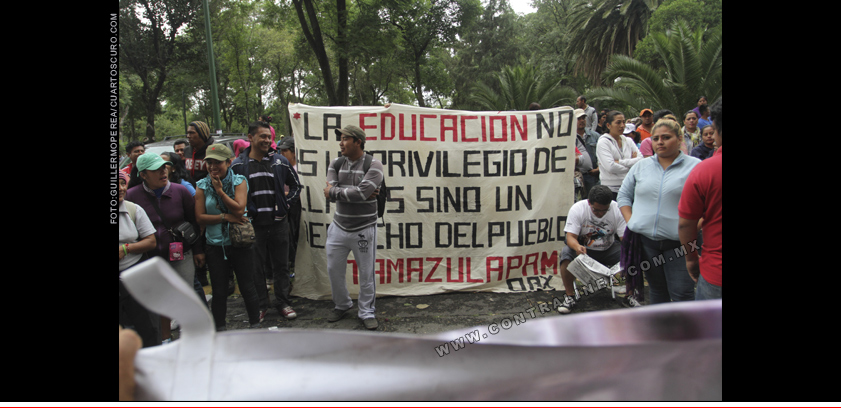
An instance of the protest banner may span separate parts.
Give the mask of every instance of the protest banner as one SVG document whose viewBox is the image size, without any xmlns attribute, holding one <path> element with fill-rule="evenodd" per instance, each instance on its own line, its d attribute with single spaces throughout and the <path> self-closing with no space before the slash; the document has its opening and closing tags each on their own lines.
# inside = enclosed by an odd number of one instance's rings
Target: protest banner
<svg viewBox="0 0 841 413">
<path fill-rule="evenodd" d="M 394 104 L 387 107 L 319 107 L 293 103 L 288 106 L 295 139 L 303 209 L 296 263 L 295 295 L 313 299 L 329 299 L 331 294 L 326 264 L 325 242 L 335 205 L 326 202 L 323 191 L 330 162 L 341 155 L 335 130 L 354 124 L 366 132 L 365 150 L 382 162 L 391 196 L 383 218 L 378 222 L 376 268 L 377 295 L 424 295 L 455 291 L 483 291 L 508 292 L 563 289 L 557 261 L 563 244 L 565 217 L 574 200 L 573 188 L 575 123 L 571 106 L 534 111 L 478 112 L 425 108 Z M 357 269 L 351 253 L 348 259 L 348 288 L 354 299 L 358 291 Z"/>
</svg>

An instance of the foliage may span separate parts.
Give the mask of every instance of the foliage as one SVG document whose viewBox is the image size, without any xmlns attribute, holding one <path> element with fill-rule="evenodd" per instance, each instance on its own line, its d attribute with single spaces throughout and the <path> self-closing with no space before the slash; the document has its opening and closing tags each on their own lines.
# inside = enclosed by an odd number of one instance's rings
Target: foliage
<svg viewBox="0 0 841 413">
<path fill-rule="evenodd" d="M 691 30 L 702 28 L 714 28 L 721 25 L 721 0 L 666 0 L 653 13 L 649 22 L 649 33 L 657 33 L 664 32 L 677 20 L 681 19 L 686 21 Z M 637 45 L 634 51 L 633 56 L 636 60 L 650 64 L 656 67 L 662 67 L 663 63 L 656 51 L 653 37 L 649 35 L 644 38 Z"/>
<path fill-rule="evenodd" d="M 446 60 L 447 76 L 453 81 L 452 101 L 451 106 L 463 109 L 472 109 L 471 104 L 468 99 L 471 87 L 479 81 L 494 88 L 498 89 L 498 79 L 496 75 L 505 66 L 517 61 L 523 53 L 524 40 L 519 36 L 523 24 L 510 6 L 507 0 L 490 0 L 482 13 L 470 28 L 466 29 L 454 46 L 454 56 Z"/>
<path fill-rule="evenodd" d="M 569 30 L 573 35 L 566 53 L 576 61 L 575 67 L 576 73 L 584 73 L 595 84 L 601 84 L 601 75 L 610 57 L 615 54 L 631 56 L 635 46 L 645 35 L 649 18 L 662 0 L 596 0 L 592 2 L 580 0 L 571 8 Z"/>
<path fill-rule="evenodd" d="M 168 74 L 177 63 L 183 51 L 184 45 L 179 36 L 179 31 L 195 18 L 198 4 L 196 0 L 139 1 L 131 0 L 120 0 L 120 64 L 138 77 L 141 83 L 139 90 L 135 90 L 135 95 L 140 102 L 146 122 L 146 140 L 154 140 L 156 135 L 155 126 L 155 115 L 160 112 L 159 97 L 166 83 Z"/>
<path fill-rule="evenodd" d="M 606 80 L 617 79 L 612 87 L 600 88 L 590 91 L 590 99 L 609 98 L 622 102 L 635 109 L 649 108 L 653 110 L 668 109 L 676 113 L 688 110 L 696 106 L 699 95 L 706 95 L 711 103 L 721 95 L 722 67 L 722 40 L 720 27 L 706 32 L 702 29 L 691 31 L 685 21 L 677 20 L 671 28 L 664 33 L 652 33 L 657 50 L 665 65 L 664 69 L 657 69 L 647 64 L 623 55 L 615 55 L 604 74 Z"/>
<path fill-rule="evenodd" d="M 543 106 L 571 105 L 578 93 L 586 95 L 592 104 L 614 108 L 668 107 L 680 110 L 689 102 L 693 108 L 698 94 L 721 95 L 721 0 L 628 0 L 532 0 L 536 13 L 516 15 L 507 0 L 209 0 L 210 20 L 222 130 L 239 133 L 260 114 L 272 115 L 277 133 L 290 134 L 287 104 L 297 102 L 313 105 L 380 105 L 391 102 L 473 110 L 523 109 L 536 100 Z M 200 120 L 213 124 L 205 22 L 201 0 L 120 0 L 120 121 L 123 140 L 182 135 L 185 121 Z M 682 16 L 689 28 L 671 28 L 672 21 Z M 686 55 L 697 49 L 696 63 Z M 696 29 L 710 28 L 696 36 Z"/>
<path fill-rule="evenodd" d="M 400 34 L 402 46 L 400 58 L 410 65 L 411 70 L 402 74 L 414 92 L 418 106 L 427 106 L 424 94 L 425 74 L 435 66 L 427 67 L 431 50 L 440 45 L 446 46 L 456 41 L 456 36 L 462 32 L 462 27 L 469 27 L 482 9 L 478 0 L 381 0 L 381 14 L 383 20 L 397 29 Z"/>
<path fill-rule="evenodd" d="M 556 107 L 575 99 L 576 92 L 568 87 L 560 85 L 560 81 L 554 80 L 549 76 L 539 73 L 535 67 L 522 62 L 516 66 L 507 66 L 498 74 L 499 92 L 481 82 L 475 86 L 470 97 L 471 101 L 483 110 L 526 110 L 532 102 L 537 102 L 544 108 Z"/>
</svg>

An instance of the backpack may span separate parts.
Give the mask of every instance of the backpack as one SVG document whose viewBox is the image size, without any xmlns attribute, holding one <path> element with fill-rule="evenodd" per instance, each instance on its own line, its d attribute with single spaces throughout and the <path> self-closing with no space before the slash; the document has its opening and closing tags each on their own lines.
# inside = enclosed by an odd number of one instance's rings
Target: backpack
<svg viewBox="0 0 841 413">
<path fill-rule="evenodd" d="M 389 196 L 389 191 L 386 185 L 384 171 L 383 173 L 383 179 L 379 187 L 379 192 L 377 196 L 377 204 L 378 212 L 377 214 L 378 218 L 383 218 L 385 210 L 385 205 Z M 365 152 L 363 164 L 363 172 L 367 174 L 373 159 L 372 155 Z M 342 160 L 333 168 L 336 170 L 337 176 L 347 159 L 346 157 L 342 157 Z"/>
</svg>

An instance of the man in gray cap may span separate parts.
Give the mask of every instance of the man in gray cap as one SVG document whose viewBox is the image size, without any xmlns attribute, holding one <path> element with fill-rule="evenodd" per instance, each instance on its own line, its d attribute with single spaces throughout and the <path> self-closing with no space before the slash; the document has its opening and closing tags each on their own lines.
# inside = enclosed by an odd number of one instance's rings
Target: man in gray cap
<svg viewBox="0 0 841 413">
<path fill-rule="evenodd" d="M 357 126 L 350 125 L 336 131 L 342 156 L 333 160 L 327 172 L 327 185 L 324 189 L 324 194 L 328 202 L 337 202 L 332 225 L 329 226 L 326 240 L 327 266 L 335 308 L 327 318 L 327 322 L 336 322 L 349 313 L 353 305 L 346 283 L 347 254 L 352 250 L 358 269 L 359 290 L 358 299 L 358 316 L 368 330 L 375 330 L 379 326 L 375 316 L 375 283 L 374 268 L 377 244 L 377 202 L 376 195 L 383 180 L 383 167 L 380 161 L 364 153 L 366 137 L 365 132 Z M 367 157 L 371 157 L 367 172 L 364 166 Z"/>
</svg>

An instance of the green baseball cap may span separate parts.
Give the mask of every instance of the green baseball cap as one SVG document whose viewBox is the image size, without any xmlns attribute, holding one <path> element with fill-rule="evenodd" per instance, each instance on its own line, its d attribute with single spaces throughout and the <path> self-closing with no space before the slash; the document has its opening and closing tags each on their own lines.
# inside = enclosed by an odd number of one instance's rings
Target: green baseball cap
<svg viewBox="0 0 841 413">
<path fill-rule="evenodd" d="M 233 158 L 233 154 L 231 150 L 226 145 L 222 144 L 214 144 L 207 147 L 205 159 L 213 159 L 221 161 L 225 161 Z"/>
<path fill-rule="evenodd" d="M 155 153 L 148 152 L 141 155 L 137 158 L 137 164 L 138 172 L 141 172 L 145 170 L 156 170 L 160 169 L 163 165 L 172 165 L 172 163 L 168 161 L 164 161 L 159 155 Z"/>
</svg>

